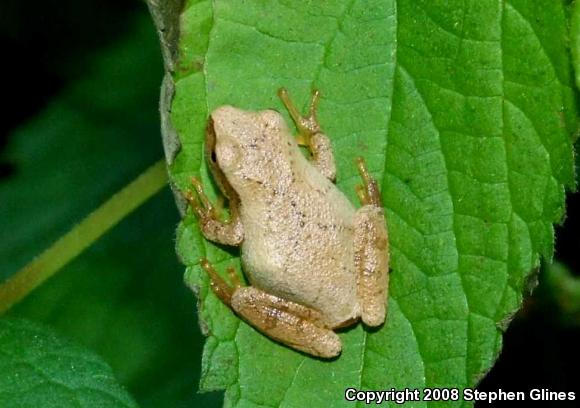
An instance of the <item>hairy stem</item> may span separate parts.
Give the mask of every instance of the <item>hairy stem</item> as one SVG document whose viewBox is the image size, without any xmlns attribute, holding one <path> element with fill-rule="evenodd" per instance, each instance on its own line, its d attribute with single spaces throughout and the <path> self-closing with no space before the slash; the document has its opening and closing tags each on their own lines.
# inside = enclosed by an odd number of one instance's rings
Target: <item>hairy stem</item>
<svg viewBox="0 0 580 408">
<path fill-rule="evenodd" d="M 142 173 L 134 180 L 114 195 L 37 257 L 0 285 L 0 313 L 4 312 L 22 299 L 82 252 L 116 224 L 158 192 L 167 184 L 167 175 L 164 161 L 160 160 Z"/>
</svg>

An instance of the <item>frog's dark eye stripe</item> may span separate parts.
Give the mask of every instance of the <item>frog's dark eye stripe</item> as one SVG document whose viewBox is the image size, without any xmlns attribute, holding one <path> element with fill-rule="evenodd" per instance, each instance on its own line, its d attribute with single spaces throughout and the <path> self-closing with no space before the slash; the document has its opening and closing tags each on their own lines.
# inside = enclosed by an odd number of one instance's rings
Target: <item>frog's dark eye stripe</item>
<svg viewBox="0 0 580 408">
<path fill-rule="evenodd" d="M 213 164 L 217 163 L 217 157 L 215 152 L 216 138 L 213 120 L 210 116 L 206 130 L 206 155 Z"/>
</svg>

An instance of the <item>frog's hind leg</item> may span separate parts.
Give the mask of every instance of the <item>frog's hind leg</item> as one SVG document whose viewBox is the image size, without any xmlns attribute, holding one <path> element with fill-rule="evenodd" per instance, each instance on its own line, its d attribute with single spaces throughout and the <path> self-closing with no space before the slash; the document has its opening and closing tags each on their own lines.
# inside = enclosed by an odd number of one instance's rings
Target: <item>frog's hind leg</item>
<svg viewBox="0 0 580 408">
<path fill-rule="evenodd" d="M 357 186 L 357 193 L 363 205 L 356 213 L 354 222 L 355 226 L 354 240 L 355 262 L 355 269 L 358 274 L 358 296 L 361 307 L 361 316 L 364 323 L 373 327 L 381 324 L 385 321 L 388 290 L 388 238 L 383 207 L 377 183 L 370 175 L 362 158 L 357 158 L 358 166 L 364 184 Z"/>
<path fill-rule="evenodd" d="M 236 276 L 233 280 L 234 287 L 230 287 L 217 273 L 207 260 L 202 260 L 201 266 L 209 274 L 212 289 L 216 295 L 242 318 L 252 326 L 266 335 L 290 347 L 318 357 L 331 358 L 341 354 L 341 343 L 339 337 L 327 327 L 321 314 L 315 310 L 270 294 L 251 286 L 241 287 L 233 269 L 228 272 Z"/>
<path fill-rule="evenodd" d="M 210 286 L 212 290 L 221 301 L 230 307 L 232 297 L 235 291 L 241 287 L 240 281 L 235 272 L 234 267 L 229 267 L 227 271 L 231 281 L 232 281 L 233 287 L 223 280 L 207 259 L 204 258 L 199 261 L 201 266 L 206 272 L 210 279 Z"/>
<path fill-rule="evenodd" d="M 286 89 L 282 88 L 277 92 L 280 98 L 286 107 L 290 115 L 298 128 L 299 134 L 296 141 L 301 145 L 308 147 L 312 155 L 312 161 L 315 166 L 324 176 L 332 181 L 336 180 L 336 168 L 330 139 L 322 132 L 316 116 L 317 107 L 320 96 L 320 91 L 314 91 L 312 97 L 308 116 L 303 116 L 292 101 Z"/>
<path fill-rule="evenodd" d="M 341 351 L 341 343 L 339 337 L 323 323 L 320 314 L 315 310 L 272 295 L 250 286 L 241 288 L 233 293 L 231 306 L 233 310 L 251 325 L 268 336 L 288 346 L 312 355 L 324 358 L 331 358 L 339 355 Z"/>
</svg>

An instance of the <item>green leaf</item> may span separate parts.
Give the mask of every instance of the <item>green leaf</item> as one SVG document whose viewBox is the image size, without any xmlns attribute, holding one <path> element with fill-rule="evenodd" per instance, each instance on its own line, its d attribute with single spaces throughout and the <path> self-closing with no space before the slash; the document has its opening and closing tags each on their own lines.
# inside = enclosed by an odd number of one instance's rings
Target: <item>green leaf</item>
<svg viewBox="0 0 580 408">
<path fill-rule="evenodd" d="M 574 1 L 571 6 L 571 19 L 570 26 L 571 48 L 572 59 L 575 70 L 575 82 L 577 87 L 580 87 L 580 3 Z"/>
<path fill-rule="evenodd" d="M 577 128 L 577 109 L 568 51 L 565 4 L 552 1 L 499 0 L 434 2 L 414 0 L 336 1 L 329 2 L 189 1 L 185 5 L 179 20 L 178 58 L 165 64 L 174 68 L 166 88 L 173 101 L 165 113 L 165 134 L 177 133 L 182 148 L 175 158 L 169 157 L 173 182 L 181 189 L 187 189 L 190 176 L 200 174 L 208 185 L 207 171 L 202 159 L 202 143 L 207 114 L 222 103 L 255 110 L 273 107 L 286 114 L 275 92 L 285 86 L 305 107 L 312 87 L 322 91 L 319 120 L 332 139 L 339 168 L 338 186 L 354 203 L 357 177 L 353 159 L 361 154 L 380 183 L 387 214 L 392 260 L 388 320 L 376 333 L 357 326 L 340 334 L 344 347 L 341 357 L 332 362 L 320 361 L 278 345 L 239 320 L 207 288 L 207 278 L 198 267 L 198 258 L 205 255 L 222 269 L 227 264 L 237 264 L 237 253 L 226 251 L 204 240 L 191 213 L 186 216 L 178 229 L 178 251 L 187 266 L 187 280 L 200 296 L 200 312 L 210 335 L 205 346 L 202 387 L 207 390 L 226 388 L 226 406 L 342 406 L 345 388 L 379 389 L 429 387 L 473 387 L 491 367 L 501 348 L 501 332 L 520 305 L 529 273 L 539 266 L 540 256 L 551 259 L 553 250 L 553 223 L 560 221 L 564 213 L 564 187 L 574 187 L 572 136 Z M 419 402 L 413 406 L 438 405 Z"/>
<path fill-rule="evenodd" d="M 43 326 L 22 320 L 1 319 L 0 327 L 0 406 L 17 408 L 32 407 L 60 407 L 136 407 L 135 402 L 117 383 L 109 366 L 93 353 L 58 337 L 55 333 Z"/>
</svg>

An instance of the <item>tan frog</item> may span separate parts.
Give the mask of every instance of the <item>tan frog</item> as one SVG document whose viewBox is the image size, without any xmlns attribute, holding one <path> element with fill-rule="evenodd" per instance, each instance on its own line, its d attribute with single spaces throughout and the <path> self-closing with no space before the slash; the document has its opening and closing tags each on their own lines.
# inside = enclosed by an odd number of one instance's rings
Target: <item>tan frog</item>
<svg viewBox="0 0 580 408">
<path fill-rule="evenodd" d="M 362 158 L 357 159 L 362 185 L 357 186 L 357 193 L 363 206 L 357 211 L 333 183 L 336 171 L 330 139 L 322 133 L 315 114 L 320 92 L 313 92 L 309 116 L 303 117 L 291 101 L 286 90 L 281 88 L 279 95 L 299 129 L 298 141 L 292 136 L 281 114 L 273 110 L 251 112 L 228 106 L 219 107 L 211 113 L 206 136 L 206 157 L 217 184 L 229 202 L 230 220 L 220 221 L 219 211 L 207 198 L 198 179 L 192 179 L 196 194 L 187 193 L 186 197 L 199 219 L 202 232 L 207 239 L 230 246 L 241 246 L 242 266 L 251 286 L 242 287 L 233 268 L 228 269 L 232 287 L 224 281 L 206 259 L 199 261 L 209 276 L 214 293 L 248 323 L 266 335 L 293 348 L 315 356 L 330 358 L 341 354 L 341 341 L 333 330 L 353 324 L 360 318 L 369 326 L 378 326 L 385 321 L 388 283 L 388 241 L 384 213 L 377 184 L 371 177 Z M 299 144 L 307 146 L 313 156 L 308 160 L 300 150 Z"/>
</svg>

